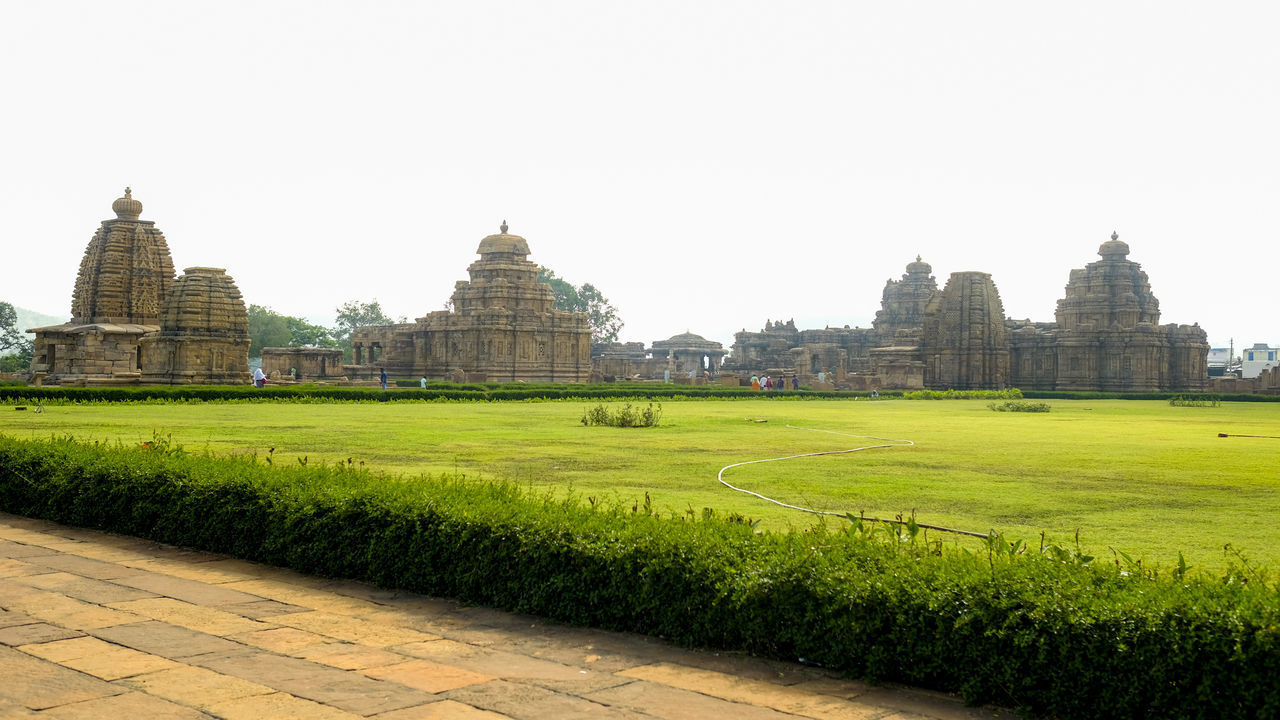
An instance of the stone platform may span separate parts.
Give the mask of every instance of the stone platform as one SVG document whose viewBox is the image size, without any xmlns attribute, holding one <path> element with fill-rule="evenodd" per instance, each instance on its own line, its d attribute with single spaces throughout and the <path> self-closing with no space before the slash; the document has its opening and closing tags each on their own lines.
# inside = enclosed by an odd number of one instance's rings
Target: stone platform
<svg viewBox="0 0 1280 720">
<path fill-rule="evenodd" d="M 1013 717 L 1010 712 L 968 708 L 949 696 L 901 687 L 872 687 L 821 669 L 730 654 L 681 649 L 648 637 L 583 629 L 417 595 L 385 591 L 357 583 L 320 579 L 250 562 L 0 513 L 0 718 L 286 718 L 469 719 L 670 718 L 923 720 Z"/>
</svg>

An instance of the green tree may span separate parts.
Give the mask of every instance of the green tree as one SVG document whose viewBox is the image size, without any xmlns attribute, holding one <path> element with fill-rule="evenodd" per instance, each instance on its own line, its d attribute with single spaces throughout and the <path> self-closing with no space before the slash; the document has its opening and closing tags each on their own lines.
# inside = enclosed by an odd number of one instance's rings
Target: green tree
<svg viewBox="0 0 1280 720">
<path fill-rule="evenodd" d="M 586 283 L 576 287 L 567 281 L 559 277 L 549 268 L 539 267 L 538 281 L 549 284 L 555 299 L 554 307 L 558 309 L 586 313 L 591 327 L 593 344 L 607 343 L 616 341 L 624 324 L 618 316 L 617 310 L 593 284 Z"/>
<path fill-rule="evenodd" d="M 251 343 L 250 352 L 251 357 L 260 357 L 263 347 L 337 347 L 338 344 L 326 327 L 311 324 L 300 318 L 282 315 L 265 306 L 251 305 L 248 310 Z"/>
<path fill-rule="evenodd" d="M 392 324 L 392 320 L 386 316 L 376 299 L 366 303 L 355 300 L 346 302 L 337 309 L 336 323 L 331 332 L 332 337 L 336 339 L 339 347 L 343 349 L 346 360 L 350 362 L 353 356 L 351 334 L 358 327 Z"/>
<path fill-rule="evenodd" d="M 294 347 L 322 347 L 329 348 L 338 347 L 338 341 L 332 337 L 331 332 L 328 328 L 312 324 L 299 317 L 286 316 L 285 321 L 291 335 L 289 346 Z"/>
<path fill-rule="evenodd" d="M 249 305 L 248 313 L 250 340 L 250 348 L 249 353 L 251 357 L 261 357 L 263 347 L 287 347 L 292 336 L 289 330 L 285 316 L 278 314 L 267 307 L 256 305 Z"/>
<path fill-rule="evenodd" d="M 13 372 L 24 370 L 29 367 L 32 356 L 33 346 L 31 341 L 17 326 L 17 312 L 11 303 L 0 301 L 0 372 Z"/>
</svg>

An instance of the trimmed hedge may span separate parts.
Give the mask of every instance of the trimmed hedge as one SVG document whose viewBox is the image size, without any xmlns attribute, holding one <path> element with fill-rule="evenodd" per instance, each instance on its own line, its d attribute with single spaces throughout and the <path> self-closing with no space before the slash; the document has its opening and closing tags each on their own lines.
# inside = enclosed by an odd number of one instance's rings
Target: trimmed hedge
<svg viewBox="0 0 1280 720">
<path fill-rule="evenodd" d="M 867 398 L 869 391 L 812 391 L 808 390 L 756 391 L 748 387 L 696 386 L 657 383 L 539 384 L 513 383 L 470 383 L 460 384 L 432 382 L 423 390 L 417 382 L 397 381 L 400 386 L 384 391 L 375 387 L 329 386 L 319 385 L 268 386 L 260 389 L 249 386 L 152 386 L 120 387 L 0 386 L 0 401 L 32 402 L 40 399 L 99 402 L 176 401 L 377 401 L 469 400 L 478 401 L 580 399 L 655 399 L 689 398 L 726 399 L 796 399 Z M 1186 394 L 1174 392 L 1144 393 L 1117 393 L 1050 391 L 1022 391 L 1015 388 L 1001 391 L 880 391 L 879 398 L 934 399 L 1102 399 L 1169 400 Z M 1245 394 L 1218 395 L 1222 401 L 1249 402 L 1280 402 L 1280 396 Z"/>
<path fill-rule="evenodd" d="M 831 391 L 818 392 L 800 391 L 755 391 L 748 387 L 693 386 L 653 383 L 603 384 L 462 384 L 434 383 L 423 389 L 417 387 L 382 390 L 378 388 L 310 385 L 274 386 L 258 389 L 251 386 L 151 386 L 129 387 L 0 387 L 0 401 L 64 400 L 86 402 L 185 401 L 314 401 L 377 401 L 468 400 L 481 401 L 581 399 L 756 398 L 849 398 L 867 396 L 867 392 Z"/>
<path fill-rule="evenodd" d="M 1083 565 L 1070 552 L 1019 555 L 1000 538 L 990 538 L 987 549 L 975 554 L 920 541 L 911 529 L 867 529 L 859 523 L 809 532 L 755 534 L 747 521 L 704 510 L 702 516 L 656 517 L 634 507 L 600 507 L 530 495 L 508 484 L 470 484 L 446 478 L 390 478 L 340 466 L 269 468 L 251 458 L 225 459 L 188 455 L 161 438 L 139 449 L 62 440 L 20 441 L 0 435 L 0 509 L 223 553 L 329 576 L 345 577 L 597 627 L 648 633 L 689 645 L 726 648 L 825 665 L 871 679 L 893 680 L 960 692 L 970 702 L 991 702 L 1064 718 L 1274 718 L 1280 716 L 1280 597 L 1273 587 L 1237 568 L 1218 579 Z"/>
</svg>

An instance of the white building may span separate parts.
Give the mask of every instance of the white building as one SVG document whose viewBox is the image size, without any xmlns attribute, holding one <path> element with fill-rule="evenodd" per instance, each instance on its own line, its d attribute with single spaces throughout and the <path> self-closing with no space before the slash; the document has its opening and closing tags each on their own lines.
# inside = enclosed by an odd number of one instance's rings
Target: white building
<svg viewBox="0 0 1280 720">
<path fill-rule="evenodd" d="M 1241 378 L 1257 378 L 1264 370 L 1280 365 L 1280 349 L 1271 347 L 1264 343 L 1256 343 L 1250 348 L 1242 350 Z"/>
</svg>

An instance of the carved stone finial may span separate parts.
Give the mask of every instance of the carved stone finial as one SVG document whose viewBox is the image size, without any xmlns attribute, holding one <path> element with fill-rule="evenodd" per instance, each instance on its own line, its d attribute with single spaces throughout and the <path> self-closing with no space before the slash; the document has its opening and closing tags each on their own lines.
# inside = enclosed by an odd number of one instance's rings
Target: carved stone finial
<svg viewBox="0 0 1280 720">
<path fill-rule="evenodd" d="M 921 262 L 922 260 L 921 254 L 920 256 L 918 253 L 916 260 L 916 262 Z"/>
<path fill-rule="evenodd" d="M 503 234 L 507 234 L 509 228 L 505 218 L 500 226 L 500 232 Z"/>
<path fill-rule="evenodd" d="M 1119 239 L 1117 238 L 1119 237 L 1117 232 L 1113 230 L 1113 232 L 1110 239 L 1114 241 Z"/>
<path fill-rule="evenodd" d="M 124 195 L 113 202 L 112 209 L 116 212 L 118 219 L 133 220 L 138 220 L 142 209 L 142 204 L 131 197 L 131 187 L 126 187 Z"/>
</svg>

